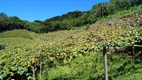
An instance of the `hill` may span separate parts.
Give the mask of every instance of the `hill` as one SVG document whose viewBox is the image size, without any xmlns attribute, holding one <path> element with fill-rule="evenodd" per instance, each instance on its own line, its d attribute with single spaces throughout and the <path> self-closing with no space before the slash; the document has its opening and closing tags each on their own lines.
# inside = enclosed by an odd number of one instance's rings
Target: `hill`
<svg viewBox="0 0 142 80">
<path fill-rule="evenodd" d="M 6 48 L 0 51 L 1 52 L 0 57 L 0 62 L 1 68 L 0 75 L 0 79 L 31 79 L 36 78 L 44 80 L 53 80 L 58 79 L 67 80 L 74 79 L 83 80 L 81 79 L 88 80 L 104 80 L 103 58 L 102 51 L 104 44 L 107 48 L 108 62 L 108 71 L 109 79 L 112 80 L 126 79 L 131 80 L 136 79 L 141 80 L 141 77 L 139 77 L 141 74 L 141 54 L 137 56 L 136 55 L 142 50 L 136 47 L 135 48 L 135 55 L 131 51 L 131 46 L 137 44 L 141 43 L 142 39 L 141 37 L 142 33 L 141 22 L 141 14 L 135 15 L 135 11 L 140 11 L 139 5 L 136 10 L 131 11 L 132 13 L 125 14 L 125 12 L 129 12 L 129 10 L 118 13 L 104 18 L 92 25 L 86 26 L 80 29 L 72 30 L 67 30 L 45 33 L 37 33 L 31 32 L 24 30 L 17 30 L 7 31 L 0 34 L 1 37 L 0 40 L 2 44 L 6 44 Z M 96 25 L 100 26 L 97 29 Z M 37 73 L 32 73 L 35 71 Z"/>
<path fill-rule="evenodd" d="M 0 33 L 0 79 L 3 80 L 11 79 L 20 80 L 37 80 L 35 79 L 42 80 L 104 80 L 104 65 L 103 61 L 104 61 L 102 53 L 106 52 L 107 56 L 108 68 L 108 76 L 109 80 L 132 80 L 136 79 L 137 80 L 141 80 L 142 70 L 141 60 L 142 56 L 142 47 L 141 49 L 142 41 L 142 9 L 141 1 L 137 0 L 138 2 L 133 4 L 139 5 L 139 6 L 132 7 L 128 9 L 124 6 L 120 8 L 112 7 L 119 10 L 114 13 L 116 14 L 111 14 L 101 17 L 98 16 L 98 20 L 93 23 L 83 26 L 79 26 L 82 28 L 75 28 L 75 30 L 60 30 L 54 32 L 42 33 L 36 33 L 25 30 L 15 30 L 5 31 Z M 56 23 L 55 18 L 49 19 L 45 22 L 39 21 L 34 22 L 36 23 L 27 23 L 30 24 L 35 24 L 32 28 L 28 26 L 27 30 L 31 30 L 33 28 L 38 31 L 44 32 L 47 28 L 43 28 L 40 24 L 48 25 L 48 21 L 52 21 Z M 69 21 L 71 20 L 75 21 L 80 17 L 82 19 L 82 14 L 87 14 L 87 12 L 78 12 L 81 14 L 76 18 L 70 18 Z M 119 3 L 121 1 L 128 1 L 124 0 L 111 0 L 113 4 Z M 99 4 L 95 6 L 92 8 L 100 10 L 97 8 L 103 4 Z M 38 29 L 35 25 L 39 25 L 41 29 Z M 57 22 L 62 21 L 60 16 Z M 136 1 L 130 0 L 131 3 Z M 64 19 L 68 21 L 67 17 Z M 121 8 L 125 8 L 122 11 Z M 69 15 L 71 14 L 73 13 L 69 13 Z M 67 26 L 67 24 L 63 24 Z M 101 14 L 97 13 L 98 15 Z M 20 28 L 15 28 L 18 29 Z"/>
</svg>

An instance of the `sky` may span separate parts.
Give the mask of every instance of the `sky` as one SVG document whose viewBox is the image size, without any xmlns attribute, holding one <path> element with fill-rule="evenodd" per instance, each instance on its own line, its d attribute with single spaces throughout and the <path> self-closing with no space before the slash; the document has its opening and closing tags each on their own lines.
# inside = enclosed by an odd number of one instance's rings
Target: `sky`
<svg viewBox="0 0 142 80">
<path fill-rule="evenodd" d="M 47 19 L 55 16 L 59 16 L 68 12 L 79 10 L 77 11 L 85 11 L 89 10 L 94 6 L 92 5 L 102 2 L 106 2 L 110 0 L 0 0 L 0 13 L 3 12 L 7 14 L 9 16 L 18 16 L 20 19 L 25 20 L 31 21 L 31 22 L 35 20 L 39 20 L 43 21 Z"/>
</svg>

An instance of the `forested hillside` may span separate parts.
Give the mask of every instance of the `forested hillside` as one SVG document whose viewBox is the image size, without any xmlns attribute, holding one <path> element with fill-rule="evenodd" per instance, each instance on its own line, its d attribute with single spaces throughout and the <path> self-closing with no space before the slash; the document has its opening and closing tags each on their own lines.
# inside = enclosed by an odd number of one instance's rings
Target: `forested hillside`
<svg viewBox="0 0 142 80">
<path fill-rule="evenodd" d="M 56 16 L 52 18 L 48 19 L 47 19 L 44 21 L 36 20 L 33 22 L 31 22 L 19 19 L 17 16 L 8 17 L 5 13 L 0 13 L 0 32 L 15 29 L 24 29 L 35 32 L 42 33 L 46 33 L 51 31 L 64 30 L 74 29 L 74 28 L 83 26 L 88 24 L 92 24 L 99 20 L 100 18 L 105 17 L 111 14 L 117 13 L 118 11 L 130 9 L 128 8 L 132 7 L 137 6 L 142 3 L 142 1 L 140 0 L 111 0 L 108 2 L 104 3 L 100 3 L 93 6 L 91 10 L 82 12 L 81 11 L 77 11 L 69 12 L 60 16 Z"/>
</svg>

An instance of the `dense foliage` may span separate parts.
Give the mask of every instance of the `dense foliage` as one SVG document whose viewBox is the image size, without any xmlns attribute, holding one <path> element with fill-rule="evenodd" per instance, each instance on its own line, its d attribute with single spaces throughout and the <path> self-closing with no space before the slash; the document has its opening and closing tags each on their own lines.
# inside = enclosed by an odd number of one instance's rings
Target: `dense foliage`
<svg viewBox="0 0 142 80">
<path fill-rule="evenodd" d="M 48 44 L 42 43 L 43 44 L 38 44 L 40 40 L 36 41 L 36 37 L 34 40 L 36 42 L 35 44 L 31 46 L 29 45 L 20 47 L 16 47 L 12 49 L 8 50 L 2 50 L 0 56 L 0 69 L 1 67 L 0 75 L 0 79 L 32 79 L 32 75 L 36 75 L 35 76 L 40 72 L 40 68 L 42 64 L 42 69 L 46 70 L 45 72 L 44 70 L 44 74 L 45 79 L 64 79 L 65 76 L 58 76 L 50 75 L 54 73 L 49 74 L 48 72 L 48 68 L 49 69 L 55 68 L 59 66 L 65 66 L 69 65 L 71 61 L 79 57 L 79 56 L 82 57 L 86 55 L 94 55 L 100 53 L 100 52 L 104 46 L 108 49 L 106 50 L 118 50 L 122 47 L 129 46 L 131 46 L 137 42 L 141 41 L 142 40 L 141 35 L 141 28 L 130 27 L 126 27 L 116 26 L 118 27 L 108 28 L 104 28 L 97 30 L 99 31 L 94 31 L 86 32 L 82 34 L 77 34 L 69 36 L 66 38 L 61 40 L 61 41 Z M 96 75 L 92 76 L 90 75 L 89 77 L 93 79 L 103 79 L 103 72 L 102 69 L 100 73 L 96 73 L 100 75 Z M 73 79 L 73 76 L 73 75 L 78 74 L 78 77 L 75 77 L 74 75 L 74 79 L 81 79 L 81 73 L 74 73 L 76 74 L 71 74 L 72 76 L 70 76 L 68 75 L 67 79 Z M 120 74 L 114 74 L 110 73 L 110 78 L 116 77 L 116 76 Z M 122 67 L 126 66 L 129 62 L 125 61 Z M 101 67 L 97 66 L 98 67 L 94 70 L 98 70 L 103 68 L 101 65 Z M 83 76 L 88 79 L 90 79 L 84 75 L 86 74 L 82 74 L 82 78 Z M 87 64 L 85 64 L 81 66 L 84 66 L 84 69 L 86 69 L 85 66 L 87 66 Z M 119 65 L 117 69 L 121 69 L 121 65 Z M 95 65 L 92 63 L 89 64 L 93 67 Z M 45 76 L 46 74 L 46 73 L 48 73 L 47 75 L 50 77 Z M 93 74 L 92 70 L 90 74 Z M 93 58 L 96 59 L 93 57 L 89 57 L 93 59 Z M 76 65 L 75 63 L 71 65 Z M 130 65 L 130 67 L 132 66 L 134 65 Z M 32 72 L 36 71 L 35 72 L 35 73 Z M 95 57 L 98 58 L 100 57 Z"/>
<path fill-rule="evenodd" d="M 4 45 L 0 44 L 0 50 L 4 49 Z"/>
<path fill-rule="evenodd" d="M 42 33 L 51 31 L 64 30 L 73 29 L 74 27 L 78 27 L 83 26 L 87 24 L 91 24 L 96 22 L 96 21 L 102 17 L 104 17 L 111 14 L 116 13 L 118 11 L 127 9 L 131 7 L 136 6 L 142 3 L 142 1 L 140 0 L 111 0 L 108 2 L 104 3 L 100 3 L 96 5 L 94 5 L 92 9 L 88 11 L 83 12 L 79 11 L 68 12 L 67 14 L 62 14 L 64 15 L 54 17 L 49 19 L 44 20 L 46 21 L 35 20 L 34 22 L 30 22 L 22 20 L 15 16 L 11 17 L 9 17 L 4 13 L 0 13 L 0 32 L 8 30 L 17 29 L 26 29 L 30 31 Z"/>
</svg>

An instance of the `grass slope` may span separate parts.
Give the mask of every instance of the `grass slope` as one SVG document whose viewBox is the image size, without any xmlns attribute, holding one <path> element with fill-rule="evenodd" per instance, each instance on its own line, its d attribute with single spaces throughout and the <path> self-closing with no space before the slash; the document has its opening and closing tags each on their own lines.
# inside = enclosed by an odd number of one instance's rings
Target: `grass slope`
<svg viewBox="0 0 142 80">
<path fill-rule="evenodd" d="M 12 31 L 7 31 L 0 33 L 0 38 L 30 38 L 28 39 L 33 38 L 31 36 L 32 32 L 25 30 L 10 30 Z"/>
<path fill-rule="evenodd" d="M 35 35 L 35 33 L 25 30 L 10 30 L 12 31 L 7 31 L 0 33 L 0 43 L 6 45 L 6 48 L 11 49 L 12 48 L 19 47 L 29 44 L 34 44 L 33 40 L 31 39 L 33 39 L 32 35 Z"/>
</svg>

